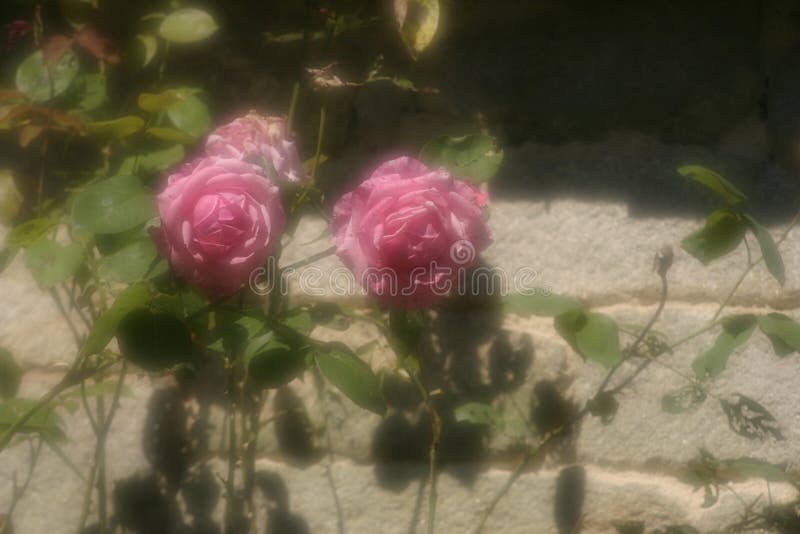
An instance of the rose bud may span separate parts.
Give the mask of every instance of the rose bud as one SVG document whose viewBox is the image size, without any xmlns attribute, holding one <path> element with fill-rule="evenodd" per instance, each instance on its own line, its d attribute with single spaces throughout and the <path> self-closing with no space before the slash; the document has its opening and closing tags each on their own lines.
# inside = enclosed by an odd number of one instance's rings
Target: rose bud
<svg viewBox="0 0 800 534">
<path fill-rule="evenodd" d="M 299 183 L 308 179 L 301 163 L 295 144 L 288 135 L 286 122 L 283 118 L 262 116 L 254 112 L 250 113 L 214 130 L 208 137 L 205 149 L 207 155 L 246 160 L 260 165 L 269 164 L 275 170 L 273 177 L 270 170 L 269 177 L 281 182 Z"/>
</svg>

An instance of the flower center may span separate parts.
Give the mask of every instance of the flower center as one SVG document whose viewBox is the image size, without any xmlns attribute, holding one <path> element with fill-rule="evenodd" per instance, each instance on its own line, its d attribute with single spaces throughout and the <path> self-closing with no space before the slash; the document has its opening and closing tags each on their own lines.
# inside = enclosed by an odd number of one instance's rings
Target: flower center
<svg viewBox="0 0 800 534">
<path fill-rule="evenodd" d="M 382 252 L 387 265 L 402 268 L 426 267 L 438 258 L 446 251 L 447 245 L 439 216 L 433 207 L 424 204 L 403 208 L 390 214 L 384 221 L 382 235 L 378 244 Z"/>
<path fill-rule="evenodd" d="M 195 206 L 193 212 L 194 241 L 206 255 L 213 256 L 223 255 L 240 243 L 243 237 L 247 235 L 252 225 L 245 208 L 245 200 L 243 196 L 227 193 L 202 196 Z"/>
</svg>

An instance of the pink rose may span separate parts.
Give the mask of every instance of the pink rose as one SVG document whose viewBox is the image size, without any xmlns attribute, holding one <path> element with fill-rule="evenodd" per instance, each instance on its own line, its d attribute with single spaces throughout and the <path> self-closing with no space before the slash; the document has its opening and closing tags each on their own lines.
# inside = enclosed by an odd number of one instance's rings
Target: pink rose
<svg viewBox="0 0 800 534">
<path fill-rule="evenodd" d="M 428 169 L 423 163 L 408 157 L 401 157 L 384 163 L 353 191 L 344 195 L 335 205 L 333 215 L 333 231 L 338 254 L 344 263 L 353 270 L 360 284 L 390 306 L 410 309 L 427 306 L 436 302 L 457 286 L 460 273 L 475 263 L 477 254 L 491 243 L 491 237 L 481 209 L 486 205 L 486 196 L 467 183 L 453 179 L 445 169 Z"/>
<path fill-rule="evenodd" d="M 285 223 L 285 216 L 278 189 L 263 173 L 259 167 L 239 160 L 207 157 L 187 164 L 169 177 L 166 187 L 158 197 L 158 204 L 162 225 L 162 248 L 177 273 L 212 296 L 225 296 L 236 292 L 249 278 L 253 270 L 263 265 L 281 236 Z"/>
<path fill-rule="evenodd" d="M 278 180 L 298 183 L 306 180 L 307 176 L 301 164 L 295 144 L 288 136 L 286 121 L 282 118 L 261 116 L 254 112 L 250 113 L 214 130 L 208 137 L 205 148 L 207 155 L 246 160 L 261 164 L 260 157 L 271 164 L 277 175 Z"/>
</svg>

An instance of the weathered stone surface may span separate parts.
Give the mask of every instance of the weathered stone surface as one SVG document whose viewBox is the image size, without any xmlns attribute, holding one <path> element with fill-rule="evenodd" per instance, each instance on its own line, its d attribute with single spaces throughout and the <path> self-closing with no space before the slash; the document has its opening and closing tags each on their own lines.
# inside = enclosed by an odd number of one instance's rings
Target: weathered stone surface
<svg viewBox="0 0 800 534">
<path fill-rule="evenodd" d="M 797 406 L 800 401 L 800 395 L 793 384 L 800 380 L 797 355 L 777 358 L 768 340 L 757 329 L 747 344 L 733 353 L 725 370 L 707 386 L 712 396 L 695 410 L 683 415 L 670 415 L 661 409 L 661 396 L 689 383 L 676 372 L 692 376 L 691 362 L 712 346 L 719 330 L 701 335 L 677 348 L 674 353 L 658 357 L 664 365 L 653 364 L 634 381 L 619 397 L 619 409 L 612 423 L 606 426 L 596 418 L 587 418 L 582 425 L 577 443 L 578 457 L 586 461 L 610 465 L 643 465 L 649 462 L 673 467 L 697 456 L 699 449 L 704 448 L 721 458 L 735 458 L 749 456 L 775 463 L 785 463 L 793 473 L 798 470 L 797 458 L 800 453 Z M 757 401 L 773 414 L 785 439 L 748 439 L 732 432 L 720 404 L 720 399 L 728 399 L 737 392 Z M 668 305 L 656 328 L 675 340 L 701 327 L 712 317 L 716 307 L 708 305 Z M 576 399 L 585 400 L 593 394 L 605 373 L 601 367 L 587 363 L 576 378 L 573 389 Z M 602 310 L 621 321 L 642 324 L 648 317 L 646 310 L 620 307 Z M 730 309 L 725 313 L 767 313 L 762 309 Z M 618 377 L 627 375 L 633 368 L 633 363 L 621 367 Z"/>
<path fill-rule="evenodd" d="M 703 226 L 703 220 L 680 217 L 634 217 L 622 203 L 572 200 L 536 201 L 497 201 L 492 204 L 490 223 L 494 233 L 494 242 L 483 255 L 486 264 L 501 271 L 508 284 L 501 284 L 513 292 L 515 280 L 521 282 L 522 269 L 532 269 L 537 274 L 532 282 L 535 287 L 581 298 L 593 304 L 636 301 L 653 302 L 657 300 L 660 283 L 652 268 L 654 255 L 665 245 L 671 245 L 676 255 L 670 274 L 670 295 L 673 300 L 691 302 L 722 300 L 746 266 L 745 246 L 706 267 L 680 248 L 681 239 Z M 738 292 L 734 301 L 792 309 L 800 303 L 800 276 L 791 266 L 800 264 L 799 230 L 795 229 L 782 244 L 781 250 L 787 269 L 787 282 L 782 289 L 761 264 L 756 267 Z M 362 294 L 352 276 L 334 256 L 294 272 L 288 278 L 291 290 L 300 298 L 337 298 L 352 299 Z M 284 264 L 290 264 L 331 246 L 328 240 L 307 243 L 322 233 L 325 225 L 321 219 L 309 217 L 303 221 L 294 240 L 287 248 Z M 771 226 L 772 235 L 777 239 L 787 224 Z"/>
<path fill-rule="evenodd" d="M 55 303 L 48 293 L 38 287 L 25 267 L 21 252 L 8 268 L 0 276 L 0 292 L 4 305 L 0 307 L 0 345 L 11 351 L 21 366 L 28 367 L 71 363 L 75 354 L 75 341 L 66 323 L 62 318 Z M 5 227 L 0 226 L 0 242 L 4 239 L 7 232 Z M 77 325 L 78 319 L 73 317 Z"/>
<path fill-rule="evenodd" d="M 28 490 L 18 504 L 14 516 L 15 532 L 73 532 L 77 525 L 87 484 L 52 450 L 45 446 L 31 480 Z M 150 377 L 127 376 L 127 393 L 121 397 L 118 410 L 111 426 L 106 451 L 109 496 L 115 483 L 147 468 L 149 464 L 142 447 L 149 400 L 154 389 Z M 57 411 L 62 419 L 66 440 L 57 444 L 84 478 L 88 475 L 94 451 L 95 435 L 81 407 L 71 412 L 62 408 Z M 29 448 L 24 442 L 2 452 L 0 467 L 0 509 L 6 510 L 11 498 L 11 482 L 15 472 L 19 484 L 23 484 L 29 465 Z M 54 373 L 29 372 L 25 375 L 19 395 L 22 398 L 40 398 L 61 377 Z M 96 517 L 96 508 L 92 508 L 91 517 Z M 106 408 L 110 402 L 110 397 L 106 395 Z M 90 403 L 94 409 L 94 399 L 90 397 Z M 74 403 L 80 398 L 72 397 Z"/>
</svg>

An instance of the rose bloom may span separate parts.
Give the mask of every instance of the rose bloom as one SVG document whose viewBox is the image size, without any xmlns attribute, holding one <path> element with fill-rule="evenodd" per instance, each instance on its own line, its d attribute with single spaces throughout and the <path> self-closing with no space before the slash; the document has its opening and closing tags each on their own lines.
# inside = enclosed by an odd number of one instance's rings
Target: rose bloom
<svg viewBox="0 0 800 534">
<path fill-rule="evenodd" d="M 285 225 L 285 216 L 278 189 L 263 173 L 261 168 L 243 161 L 211 157 L 207 157 L 187 164 L 169 177 L 166 187 L 158 197 L 158 205 L 162 226 L 160 245 L 176 273 L 211 296 L 224 296 L 232 294 L 248 281 L 252 271 L 263 265 L 279 240 Z"/>
<path fill-rule="evenodd" d="M 254 112 L 250 113 L 214 130 L 208 137 L 205 149 L 207 155 L 246 160 L 260 164 L 260 157 L 272 164 L 278 180 L 298 183 L 306 180 L 307 176 L 301 164 L 295 144 L 288 136 L 286 122 L 283 118 L 262 116 Z"/>
<path fill-rule="evenodd" d="M 443 298 L 451 290 L 458 287 L 459 273 L 474 264 L 478 253 L 491 243 L 490 233 L 483 216 L 488 197 L 470 184 L 455 179 L 444 169 L 429 169 L 423 163 L 408 157 L 401 157 L 382 164 L 353 191 L 344 195 L 334 206 L 333 229 L 337 253 L 344 263 L 354 271 L 359 283 L 389 306 L 410 309 L 428 306 Z"/>
</svg>

